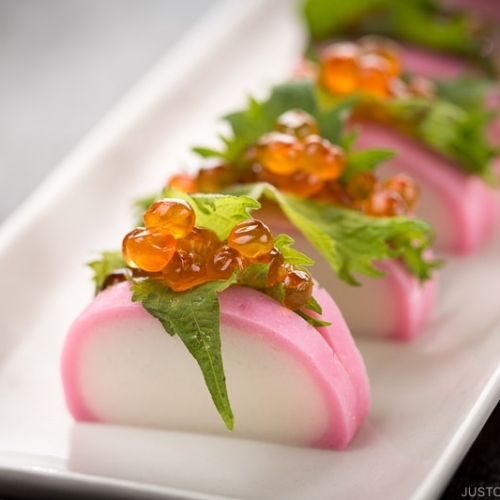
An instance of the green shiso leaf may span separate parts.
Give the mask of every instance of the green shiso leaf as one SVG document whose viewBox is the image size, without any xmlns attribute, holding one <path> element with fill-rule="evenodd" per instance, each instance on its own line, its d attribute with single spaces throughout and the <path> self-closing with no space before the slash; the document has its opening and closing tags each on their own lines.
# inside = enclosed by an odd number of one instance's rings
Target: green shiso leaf
<svg viewBox="0 0 500 500">
<path fill-rule="evenodd" d="M 250 98 L 247 106 L 244 110 L 232 113 L 224 117 L 231 127 L 232 136 L 223 138 L 227 150 L 217 155 L 224 157 L 232 163 L 238 163 L 245 150 L 267 132 L 273 130 L 278 116 L 291 109 L 300 109 L 314 116 L 317 115 L 318 108 L 313 86 L 307 82 L 298 80 L 281 84 L 273 87 L 269 99 L 259 103 L 255 98 Z"/>
<path fill-rule="evenodd" d="M 322 136 L 334 144 L 338 144 L 349 150 L 355 138 L 355 134 L 352 138 L 352 142 L 350 136 L 345 137 L 345 125 L 352 112 L 352 110 L 358 100 L 358 96 L 353 96 L 336 102 L 332 105 L 328 106 L 324 106 L 321 102 L 322 92 L 317 93 L 318 100 L 321 104 L 319 112 L 318 109 L 314 115 L 316 119 Z"/>
<path fill-rule="evenodd" d="M 353 274 L 358 273 L 374 277 L 383 275 L 374 265 L 376 261 L 386 258 L 401 258 L 411 272 L 423 281 L 430 278 L 431 271 L 438 264 L 424 259 L 423 253 L 431 244 L 433 235 L 430 226 L 422 220 L 403 217 L 370 217 L 355 211 L 282 193 L 273 186 L 265 183 L 235 186 L 231 192 L 249 196 L 256 199 L 266 198 L 277 203 L 287 218 L 317 249 L 326 259 L 335 273 L 342 279 L 353 285 L 358 284 Z"/>
<path fill-rule="evenodd" d="M 190 194 L 171 188 L 165 188 L 162 192 L 156 195 L 144 197 L 136 201 L 135 205 L 140 216 L 138 216 L 138 225 L 143 225 L 142 215 L 150 206 L 155 201 L 162 198 L 176 198 L 185 200 L 191 205 L 195 212 L 197 226 L 207 227 L 214 231 L 224 241 L 234 225 L 244 220 L 250 219 L 250 211 L 260 208 L 260 203 L 254 199 L 242 196 L 238 197 L 225 194 L 206 194 L 202 193 Z"/>
<path fill-rule="evenodd" d="M 320 305 L 313 296 L 311 296 L 306 304 L 305 303 L 304 309 L 306 309 L 317 313 L 320 314 L 322 313 L 322 309 Z"/>
<path fill-rule="evenodd" d="M 392 121 L 392 127 L 413 138 L 452 161 L 456 162 L 457 167 L 469 174 L 481 176 L 488 184 L 498 184 L 498 177 L 493 168 L 493 160 L 499 153 L 498 148 L 493 147 L 488 138 L 487 127 L 498 111 L 487 110 L 484 101 L 487 89 L 491 87 L 490 80 L 478 79 L 469 86 L 469 78 L 455 80 L 436 82 L 436 96 L 432 98 L 412 97 L 396 99 L 374 100 L 373 105 L 379 107 Z M 373 170 L 378 164 L 390 158 L 390 151 L 374 150 L 352 151 L 355 141 L 355 130 L 352 137 L 344 136 L 337 143 L 344 147 L 347 152 L 347 167 L 342 178 L 347 179 L 356 173 Z M 348 109 L 352 108 L 360 97 L 355 95 L 347 98 L 335 97 L 320 89 L 317 94 L 321 102 L 319 116 L 325 116 L 329 110 L 334 116 L 343 105 Z"/>
<path fill-rule="evenodd" d="M 347 180 L 354 175 L 359 173 L 373 171 L 381 163 L 393 158 L 395 155 L 394 151 L 390 150 L 369 149 L 367 150 L 351 151 L 348 156 L 348 160 L 347 167 L 342 175 L 343 180 Z"/>
<path fill-rule="evenodd" d="M 252 263 L 242 271 L 238 277 L 238 284 L 251 287 L 252 288 L 260 290 L 264 290 L 266 287 L 267 278 L 269 269 L 269 265 L 264 263 Z"/>
<path fill-rule="evenodd" d="M 279 234 L 275 239 L 275 245 L 281 252 L 286 262 L 295 266 L 309 266 L 315 263 L 313 260 L 304 254 L 291 247 L 295 241 L 290 236 L 283 234 Z"/>
<path fill-rule="evenodd" d="M 102 288 L 106 277 L 114 271 L 127 267 L 123 259 L 121 251 L 105 251 L 101 253 L 100 259 L 94 260 L 88 264 L 93 271 L 93 280 L 95 284 L 95 293 L 97 294 Z"/>
<path fill-rule="evenodd" d="M 439 99 L 408 98 L 404 99 L 388 101 L 385 106 L 395 121 L 396 127 L 400 124 L 408 135 L 413 136 L 424 144 L 445 157 L 457 163 L 466 173 L 480 176 L 487 182 L 494 185 L 496 176 L 493 167 L 493 161 L 498 152 L 489 142 L 486 131 L 488 125 L 494 115 L 489 111 L 485 110 L 483 106 L 466 109 L 459 106 L 450 101 Z"/>
<path fill-rule="evenodd" d="M 236 196 L 217 194 L 203 194 L 199 193 L 190 195 L 172 188 L 168 188 L 163 191 L 162 196 L 166 198 L 181 198 L 188 202 L 194 209 L 196 216 L 196 225 L 209 228 L 215 232 L 221 240 L 226 240 L 232 228 L 238 223 L 250 218 L 250 210 L 252 210 L 260 208 L 260 203 L 252 198 L 244 196 Z"/>
<path fill-rule="evenodd" d="M 299 316 L 300 316 L 307 322 L 312 326 L 315 327 L 329 326 L 331 324 L 330 322 L 318 319 L 312 316 L 303 310 L 296 311 Z"/>
<path fill-rule="evenodd" d="M 135 281 L 131 288 L 133 292 L 132 301 L 141 301 L 143 306 L 151 315 L 159 320 L 167 333 L 171 335 L 177 335 L 197 362 L 201 370 L 207 387 L 218 411 L 228 429 L 232 430 L 234 425 L 234 419 L 228 397 L 221 350 L 220 331 L 220 310 L 217 292 L 223 291 L 235 282 L 235 277 L 225 281 L 209 282 L 180 293 L 172 291 L 163 281 L 148 278 Z"/>
<path fill-rule="evenodd" d="M 307 0 L 303 2 L 303 10 L 308 29 L 312 37 L 320 39 L 328 37 L 333 34 L 345 31 L 350 26 L 354 24 L 357 19 L 361 18 L 367 13 L 379 9 L 387 4 L 387 0 L 360 0 L 349 2 L 330 1 L 320 0 Z"/>
<path fill-rule="evenodd" d="M 332 323 L 317 318 L 317 317 L 311 315 L 310 312 L 314 312 L 320 315 L 322 314 L 322 309 L 320 305 L 312 295 L 308 301 L 302 309 L 303 310 L 298 311 L 298 314 L 313 327 L 318 327 L 327 326 Z"/>
<path fill-rule="evenodd" d="M 195 147 L 191 150 L 196 153 L 200 156 L 204 158 L 209 158 L 213 157 L 217 158 L 226 159 L 225 155 L 221 152 L 211 148 L 201 147 Z"/>
<path fill-rule="evenodd" d="M 484 107 L 484 99 L 488 92 L 494 90 L 498 85 L 495 80 L 476 77 L 471 77 L 465 76 L 444 80 L 440 80 L 434 81 L 437 95 L 442 99 L 449 101 L 462 108 L 467 109 L 475 109 Z"/>
</svg>

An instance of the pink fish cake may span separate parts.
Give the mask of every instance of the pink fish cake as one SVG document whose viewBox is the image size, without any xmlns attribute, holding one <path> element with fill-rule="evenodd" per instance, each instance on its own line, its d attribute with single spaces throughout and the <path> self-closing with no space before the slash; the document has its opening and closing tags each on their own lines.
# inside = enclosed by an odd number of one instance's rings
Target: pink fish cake
<svg viewBox="0 0 500 500">
<path fill-rule="evenodd" d="M 370 388 L 363 360 L 335 303 L 325 290 L 317 289 L 314 295 L 323 308 L 322 319 L 331 322 L 331 326 L 314 328 L 294 312 L 282 306 L 275 300 L 255 290 L 239 286 L 233 286 L 219 294 L 222 353 L 229 396 L 235 419 L 234 432 L 226 429 L 211 400 L 198 366 L 178 337 L 169 336 L 158 321 L 147 312 L 140 303 L 132 302 L 128 283 L 122 283 L 100 293 L 70 327 L 62 353 L 62 379 L 68 409 L 76 420 L 158 428 L 188 432 L 216 434 L 295 445 L 339 449 L 346 448 L 367 415 L 370 404 Z"/>
</svg>

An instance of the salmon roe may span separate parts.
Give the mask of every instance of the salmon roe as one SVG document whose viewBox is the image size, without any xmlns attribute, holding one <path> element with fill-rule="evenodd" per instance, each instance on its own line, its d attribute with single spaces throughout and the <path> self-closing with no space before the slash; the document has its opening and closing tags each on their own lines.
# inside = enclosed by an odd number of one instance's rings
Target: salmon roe
<svg viewBox="0 0 500 500">
<path fill-rule="evenodd" d="M 376 56 L 380 59 L 385 61 L 389 77 L 398 77 L 401 75 L 402 71 L 401 57 L 399 45 L 391 40 L 380 36 L 369 35 L 361 38 L 358 42 L 363 55 L 372 55 Z"/>
<path fill-rule="evenodd" d="M 293 136 L 294 136 L 300 140 L 304 140 L 309 136 L 319 134 L 319 128 L 314 118 L 303 110 L 297 109 L 293 109 L 282 114 L 278 117 L 275 128 L 279 132 Z"/>
<path fill-rule="evenodd" d="M 407 84 L 402 78 L 402 64 L 399 46 L 391 40 L 376 36 L 369 36 L 360 39 L 357 43 L 351 42 L 340 42 L 332 44 L 325 49 L 320 56 L 320 61 L 317 79 L 320 86 L 330 93 L 340 96 L 350 95 L 358 92 L 378 98 L 417 96 L 431 97 L 435 94 L 431 83 L 428 79 L 422 78 L 411 79 Z"/>
<path fill-rule="evenodd" d="M 189 204 L 183 200 L 179 199 L 163 199 L 152 204 L 145 213 L 143 217 L 144 222 L 147 228 L 160 228 L 169 233 L 177 239 L 185 236 L 191 231 L 194 226 L 195 220 L 195 213 Z"/>
<path fill-rule="evenodd" d="M 285 291 L 285 297 L 284 302 L 285 306 L 293 310 L 297 309 L 307 302 L 312 295 L 313 283 L 311 276 L 307 272 L 298 269 L 288 268 L 283 279 L 283 284 Z"/>
<path fill-rule="evenodd" d="M 274 238 L 272 233 L 268 226 L 259 220 L 252 219 L 241 222 L 235 225 L 228 237 L 228 246 L 239 251 L 242 256 L 250 259 L 254 259 L 270 252 L 274 246 Z"/>
<path fill-rule="evenodd" d="M 323 189 L 325 181 L 337 179 L 342 175 L 346 165 L 346 156 L 344 150 L 339 146 L 332 143 L 319 135 L 319 127 L 314 117 L 302 110 L 294 109 L 284 113 L 278 117 L 276 124 L 276 130 L 265 135 L 258 141 L 254 156 L 254 181 L 264 181 L 269 182 L 281 190 L 305 197 L 312 197 Z"/>
<path fill-rule="evenodd" d="M 305 138 L 304 145 L 304 157 L 302 170 L 306 173 L 315 175 L 322 180 L 328 180 L 337 179 L 343 171 L 345 166 L 346 161 L 345 154 L 342 148 L 315 134 L 312 134 Z"/>
<path fill-rule="evenodd" d="M 359 80 L 359 66 L 358 61 L 360 54 L 360 49 L 356 44 L 347 42 L 330 45 L 323 53 L 321 58 L 318 78 L 320 84 L 330 92 L 337 95 L 348 95 L 358 90 Z"/>
<path fill-rule="evenodd" d="M 170 187 L 182 192 L 188 193 L 192 193 L 198 191 L 195 177 L 183 174 L 178 174 L 171 177 L 168 183 L 168 187 Z"/>
<path fill-rule="evenodd" d="M 373 216 L 392 216 L 413 213 L 419 200 L 418 187 L 411 177 L 401 174 L 388 179 L 383 183 L 371 172 L 359 172 L 345 179 L 342 177 L 347 164 L 347 157 L 343 148 L 318 135 L 319 126 L 314 117 L 300 109 L 293 109 L 284 113 L 277 118 L 275 130 L 262 136 L 246 153 L 246 159 L 251 165 L 251 169 L 244 171 L 239 179 L 233 179 L 231 183 L 268 182 L 284 192 L 355 210 Z M 203 191 L 213 191 L 223 187 L 230 175 L 228 165 L 219 165 L 211 169 L 203 169 L 193 181 Z M 239 238 L 246 234 L 246 229 L 240 228 L 230 237 L 229 246 L 239 250 L 237 233 Z M 250 245 L 243 252 L 244 258 L 255 258 L 259 253 L 253 254 Z M 272 246 L 270 242 L 264 253 L 270 250 Z M 381 86 L 381 92 L 386 92 L 385 87 Z"/>
<path fill-rule="evenodd" d="M 151 272 L 156 272 L 160 271 L 167 265 L 176 249 L 176 240 L 174 236 L 165 231 L 160 228 L 137 228 L 127 234 L 123 241 L 123 257 L 128 266 L 135 267 Z"/>
<path fill-rule="evenodd" d="M 290 175 L 297 171 L 300 167 L 303 159 L 304 145 L 294 136 L 275 131 L 265 135 L 257 142 L 256 159 L 263 165 L 265 169 L 273 173 L 281 175 Z"/>
<path fill-rule="evenodd" d="M 402 197 L 397 192 L 382 190 L 375 190 L 369 198 L 362 202 L 363 211 L 365 214 L 379 217 L 390 216 L 405 215 L 407 212 L 406 205 Z"/>
<path fill-rule="evenodd" d="M 407 209 L 410 213 L 414 212 L 418 203 L 420 195 L 420 189 L 416 182 L 408 175 L 403 173 L 399 173 L 389 178 L 384 182 L 384 186 L 388 191 L 392 191 L 398 193 L 406 204 Z"/>
<path fill-rule="evenodd" d="M 222 241 L 214 231 L 194 225 L 196 221 L 195 212 L 188 203 L 180 199 L 165 199 L 154 202 L 144 215 L 145 227 L 136 228 L 125 236 L 122 247 L 124 260 L 129 267 L 109 275 L 104 282 L 106 287 L 137 277 L 145 277 L 152 276 L 156 279 L 162 279 L 173 291 L 182 292 L 211 281 L 228 279 L 235 273 L 238 281 L 241 272 L 254 263 L 267 264 L 266 288 L 282 284 L 285 292 L 284 305 L 290 308 L 298 309 L 304 306 L 310 298 L 312 287 L 312 279 L 307 271 L 285 264 L 283 254 L 275 245 L 275 239 L 270 229 L 262 221 L 250 219 L 239 222 L 232 229 L 226 241 Z"/>
</svg>

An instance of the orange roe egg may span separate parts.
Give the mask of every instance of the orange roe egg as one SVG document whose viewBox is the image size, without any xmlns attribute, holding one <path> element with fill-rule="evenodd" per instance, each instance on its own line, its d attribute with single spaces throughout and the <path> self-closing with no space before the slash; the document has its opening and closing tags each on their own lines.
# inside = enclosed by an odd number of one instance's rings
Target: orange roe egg
<svg viewBox="0 0 500 500">
<path fill-rule="evenodd" d="M 386 38 L 372 35 L 364 37 L 359 40 L 359 45 L 363 54 L 368 54 L 375 55 L 385 60 L 387 64 L 387 73 L 390 78 L 398 77 L 401 73 L 401 53 L 399 45 L 391 40 Z"/>
<path fill-rule="evenodd" d="M 188 234 L 194 226 L 195 222 L 195 213 L 191 206 L 185 201 L 181 199 L 163 199 L 152 204 L 145 213 L 143 218 L 147 228 L 161 227 L 163 231 L 167 231 L 173 235 L 177 239 L 182 238 Z"/>
<path fill-rule="evenodd" d="M 100 290 L 103 290 L 107 288 L 112 287 L 120 283 L 131 279 L 132 275 L 129 268 L 125 268 L 121 269 L 117 269 L 108 274 L 102 283 Z"/>
<path fill-rule="evenodd" d="M 232 248 L 227 245 L 223 245 L 215 251 L 210 265 L 208 270 L 211 278 L 215 280 L 224 280 L 229 278 L 233 272 L 235 268 L 243 269 L 242 257 L 236 249 Z"/>
<path fill-rule="evenodd" d="M 317 176 L 313 174 L 309 174 L 305 172 L 299 171 L 285 179 L 280 189 L 306 198 L 314 196 L 317 193 L 322 189 L 324 182 Z"/>
<path fill-rule="evenodd" d="M 319 84 L 333 94 L 346 95 L 353 93 L 358 89 L 359 72 L 358 63 L 358 59 L 360 52 L 356 44 L 347 42 L 334 44 L 327 48 L 321 56 L 319 77 L 318 78 Z"/>
<path fill-rule="evenodd" d="M 124 267 L 113 271 L 108 274 L 102 283 L 100 290 L 103 290 L 107 288 L 112 287 L 120 283 L 126 281 L 130 281 L 134 277 L 147 277 L 150 273 L 141 269 L 137 268 L 132 268 Z"/>
<path fill-rule="evenodd" d="M 196 226 L 183 238 L 178 240 L 177 245 L 177 249 L 192 254 L 199 256 L 200 258 L 205 259 L 213 254 L 216 249 L 222 244 L 216 233 L 209 229 Z"/>
<path fill-rule="evenodd" d="M 279 132 L 294 136 L 299 139 L 302 140 L 310 135 L 319 133 L 318 125 L 315 119 L 311 115 L 304 111 L 299 109 L 294 109 L 286 112 L 279 116 L 277 120 L 276 129 Z"/>
<path fill-rule="evenodd" d="M 343 186 L 337 181 L 334 180 L 325 182 L 321 191 L 316 194 L 315 199 L 326 203 L 331 204 L 348 207 L 352 204 L 352 198 L 348 194 Z"/>
<path fill-rule="evenodd" d="M 123 257 L 128 266 L 133 267 L 137 267 L 149 272 L 160 272 L 169 262 L 176 249 L 176 240 L 171 234 L 164 231 L 160 228 L 136 228 L 125 236 L 122 246 Z"/>
<path fill-rule="evenodd" d="M 256 262 L 269 264 L 269 268 L 268 275 L 266 281 L 266 286 L 270 287 L 277 283 L 280 279 L 280 269 L 284 262 L 284 258 L 282 253 L 277 247 L 273 247 L 270 252 L 259 257 L 255 260 Z"/>
<path fill-rule="evenodd" d="M 332 180 L 339 177 L 345 168 L 346 160 L 344 151 L 341 147 L 334 145 L 327 140 L 317 135 L 309 135 L 304 142 L 304 149 L 303 162 L 301 168 L 304 172 L 313 174 L 321 180 Z"/>
<path fill-rule="evenodd" d="M 390 67 L 386 60 L 376 55 L 370 54 L 366 55 L 362 55 L 359 60 L 359 75 L 358 90 L 380 97 L 385 97 L 390 95 L 390 84 L 391 78 L 389 73 L 390 71 Z"/>
<path fill-rule="evenodd" d="M 352 176 L 347 182 L 346 187 L 346 191 L 350 198 L 356 201 L 361 201 L 366 199 L 370 197 L 374 191 L 378 188 L 379 184 L 377 179 L 374 174 L 367 172 L 362 172 Z"/>
<path fill-rule="evenodd" d="M 399 194 L 406 204 L 407 208 L 409 212 L 414 212 L 419 200 L 420 192 L 418 184 L 409 176 L 403 173 L 399 173 L 389 178 L 384 182 L 384 186 L 387 190 L 395 192 Z"/>
<path fill-rule="evenodd" d="M 196 180 L 194 177 L 182 174 L 178 174 L 171 177 L 167 184 L 168 187 L 171 187 L 179 191 L 187 193 L 192 193 L 197 191 L 197 187 Z"/>
<path fill-rule="evenodd" d="M 290 309 L 294 310 L 299 309 L 304 306 L 312 295 L 313 283 L 311 276 L 305 271 L 291 268 L 285 275 L 282 283 L 285 289 L 285 294 L 284 305 Z"/>
<path fill-rule="evenodd" d="M 289 135 L 278 132 L 272 132 L 263 136 L 257 143 L 256 158 L 266 169 L 274 173 L 284 175 L 288 175 L 296 171 L 299 167 L 302 159 L 303 147 L 302 143 L 296 138 Z"/>
<path fill-rule="evenodd" d="M 363 202 L 362 209 L 365 214 L 369 215 L 382 217 L 383 216 L 394 216 L 407 214 L 406 204 L 400 195 L 396 192 L 379 189 L 374 192 L 368 199 Z"/>
<path fill-rule="evenodd" d="M 230 184 L 230 175 L 228 167 L 224 165 L 219 165 L 217 166 L 208 168 L 204 168 L 199 171 L 196 181 L 198 191 L 203 192 L 218 192 L 221 188 Z"/>
<path fill-rule="evenodd" d="M 170 288 L 177 292 L 184 291 L 209 281 L 208 271 L 208 267 L 206 263 L 198 259 L 195 255 L 180 251 L 176 251 L 167 265 L 162 272 L 165 280 Z"/>
<path fill-rule="evenodd" d="M 270 252 L 274 245 L 274 237 L 268 226 L 261 221 L 252 219 L 241 222 L 235 225 L 229 234 L 227 244 L 238 252 L 244 257 L 253 259 L 262 255 Z"/>
<path fill-rule="evenodd" d="M 317 176 L 308 174 L 302 171 L 298 171 L 290 175 L 278 175 L 264 170 L 260 175 L 259 180 L 267 182 L 277 187 L 281 191 L 298 195 L 304 197 L 311 197 L 322 189 L 323 183 Z"/>
</svg>

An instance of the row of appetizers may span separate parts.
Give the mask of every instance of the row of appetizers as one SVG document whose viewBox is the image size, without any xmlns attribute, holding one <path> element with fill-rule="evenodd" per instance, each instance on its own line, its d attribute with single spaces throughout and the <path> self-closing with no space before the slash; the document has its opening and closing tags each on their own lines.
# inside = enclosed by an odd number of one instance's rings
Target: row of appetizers
<svg viewBox="0 0 500 500">
<path fill-rule="evenodd" d="M 306 59 L 297 66 L 290 80 L 274 87 L 265 101 L 250 100 L 248 107 L 225 117 L 231 131 L 219 150 L 196 148 L 206 163 L 196 175 L 175 174 L 160 193 L 144 202 L 141 226 L 126 234 L 121 251 L 104 253 L 101 260 L 93 263 L 97 296 L 70 328 L 62 355 L 62 374 L 68 408 L 76 420 L 150 426 L 195 432 L 224 433 L 228 427 L 239 437 L 340 449 L 348 445 L 370 409 L 368 374 L 351 334 L 410 341 L 422 331 L 435 302 L 439 257 L 451 253 L 471 254 L 481 249 L 497 224 L 500 207 L 495 166 L 499 136 L 495 113 L 494 54 L 479 54 L 477 24 L 468 23 L 466 14 L 451 14 L 441 28 L 422 1 L 374 0 L 366 3 L 367 15 L 344 3 L 307 0 L 305 10 L 311 37 Z M 402 46 L 381 36 L 409 36 L 412 44 L 428 44 L 426 49 Z M 429 48 L 454 49 L 467 60 L 432 52 Z M 468 74 L 444 79 L 457 70 Z"/>
</svg>

